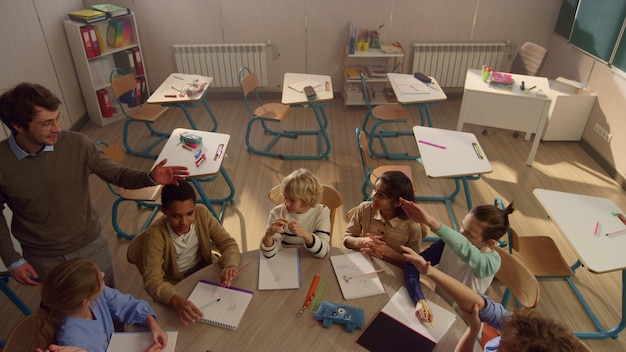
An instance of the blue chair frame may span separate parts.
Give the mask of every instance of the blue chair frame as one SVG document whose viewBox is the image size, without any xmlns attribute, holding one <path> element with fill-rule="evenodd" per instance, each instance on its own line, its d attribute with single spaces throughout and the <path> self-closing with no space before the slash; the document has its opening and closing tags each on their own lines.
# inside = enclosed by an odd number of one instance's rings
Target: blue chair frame
<svg viewBox="0 0 626 352">
<path fill-rule="evenodd" d="M 126 201 L 133 201 L 139 210 L 143 207 L 150 209 L 150 214 L 138 232 L 139 233 L 146 229 L 152 222 L 160 210 L 161 205 L 160 203 L 151 201 L 125 198 L 114 186 L 107 182 L 107 186 L 111 192 L 117 197 L 112 206 L 112 213 L 111 217 L 112 225 L 118 238 L 132 239 L 137 235 L 128 233 L 126 231 L 122 230 L 117 221 L 118 215 L 118 208 L 120 204 Z M 97 146 L 101 145 L 109 149 L 109 144 L 104 141 L 96 141 Z M 120 164 L 121 160 L 113 160 Z"/>
<path fill-rule="evenodd" d="M 17 295 L 8 285 L 8 281 L 11 277 L 10 273 L 6 272 L 2 272 L 4 273 L 0 273 L 0 289 L 22 313 L 27 316 L 33 313 L 30 309 Z M 0 347 L 4 346 L 6 340 L 0 340 Z"/>
<path fill-rule="evenodd" d="M 123 69 L 115 68 L 110 72 L 110 80 L 115 98 L 122 113 L 126 119 L 123 131 L 123 143 L 127 153 L 133 155 L 148 158 L 156 159 L 159 155 L 150 153 L 155 147 L 163 141 L 169 138 L 170 134 L 153 129 L 153 122 L 150 120 L 138 119 L 133 117 L 132 113 L 125 108 L 125 104 L 120 100 L 121 96 L 130 92 L 131 96 L 130 99 L 137 101 L 135 89 L 131 89 L 124 92 L 116 92 L 114 81 L 115 77 L 119 75 L 121 79 L 122 77 L 128 74 Z M 144 124 L 152 136 L 158 137 L 149 146 L 140 151 L 133 149 L 128 142 L 129 138 L 129 126 L 134 123 Z M 158 116 L 166 110 L 160 107 L 161 110 L 155 110 Z M 141 106 L 140 102 L 137 102 L 137 106 Z"/>
</svg>

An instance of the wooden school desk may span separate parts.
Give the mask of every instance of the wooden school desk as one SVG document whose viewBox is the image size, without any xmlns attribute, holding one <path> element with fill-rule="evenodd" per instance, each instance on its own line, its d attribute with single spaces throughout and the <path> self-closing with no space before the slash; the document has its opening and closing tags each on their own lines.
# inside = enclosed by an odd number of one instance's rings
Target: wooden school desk
<svg viewBox="0 0 626 352">
<path fill-rule="evenodd" d="M 307 130 L 285 131 L 285 134 L 294 136 L 303 135 L 318 135 L 318 155 L 285 155 L 283 159 L 328 159 L 331 146 L 327 132 L 328 120 L 325 109 L 329 101 L 334 98 L 331 77 L 327 75 L 319 75 L 295 73 L 285 73 L 284 77 L 281 103 L 295 107 L 311 107 L 319 126 L 319 130 Z M 298 87 L 304 82 L 308 82 L 314 87 L 317 97 L 313 100 L 308 100 L 305 93 L 291 87 Z"/>
<path fill-rule="evenodd" d="M 449 195 L 441 197 L 417 196 L 415 200 L 430 201 L 443 201 L 446 205 L 454 228 L 458 230 L 458 224 L 451 205 L 460 191 L 460 184 L 462 183 L 468 208 L 470 211 L 473 206 L 468 180 L 478 180 L 481 174 L 492 172 L 492 168 L 488 159 L 474 134 L 465 132 L 419 126 L 414 126 L 413 131 L 427 177 L 433 178 L 450 178 L 455 180 L 455 190 Z"/>
<path fill-rule="evenodd" d="M 314 276 L 319 275 L 326 285 L 322 300 L 335 303 L 343 303 L 365 309 L 366 326 L 404 283 L 402 270 L 388 263 L 376 260 L 374 266 L 379 267 L 378 262 L 390 267 L 391 275 L 384 272 L 378 274 L 386 291 L 385 294 L 344 301 L 331 263 L 328 257 L 322 259 L 316 258 L 307 251 L 300 248 L 300 271 L 301 285 L 300 289 L 259 291 L 258 287 L 259 249 L 243 253 L 240 267 L 250 263 L 233 281 L 233 286 L 253 291 L 254 295 L 241 321 L 237 330 L 229 330 L 200 323 L 183 326 L 178 319 L 175 309 L 160 303 L 153 303 L 152 306 L 157 315 L 159 323 L 164 330 L 178 330 L 177 351 L 321 351 L 365 351 L 365 349 L 355 342 L 363 330 L 347 333 L 344 325 L 334 325 L 328 329 L 323 327 L 307 309 L 301 317 L 295 317 L 302 305 Z M 213 264 L 193 274 L 176 285 L 176 292 L 183 297 L 187 297 L 200 278 L 219 283 L 222 267 L 218 264 Z M 454 323 L 436 347 L 434 351 L 452 351 L 458 340 L 464 333 L 466 326 L 458 316 Z M 449 310 L 454 311 L 443 299 L 427 287 L 423 286 L 424 293 L 428 299 Z M 352 252 L 346 249 L 332 247 L 329 256 Z M 135 330 L 146 328 L 133 326 L 129 328 Z"/>
<path fill-rule="evenodd" d="M 604 329 L 581 295 L 576 294 L 599 331 L 593 332 L 576 332 L 577 337 L 599 339 L 611 337 L 616 338 L 621 331 L 626 327 L 626 291 L 624 286 L 626 282 L 626 256 L 623 251 L 626 246 L 626 225 L 611 213 L 626 214 L 609 199 L 543 189 L 535 189 L 533 192 L 543 207 L 578 254 L 579 258 L 590 271 L 597 274 L 620 270 L 622 271 L 622 309 L 620 322 L 613 328 L 609 330 Z M 605 234 L 620 230 L 624 230 L 608 236 Z"/>
<path fill-rule="evenodd" d="M 446 100 L 447 96 L 433 77 L 431 77 L 433 83 L 425 84 L 418 80 L 412 75 L 408 74 L 388 73 L 389 82 L 399 103 L 408 106 L 418 106 L 421 120 L 421 125 L 425 127 L 425 116 L 429 127 L 433 127 L 430 110 L 430 106 L 437 102 Z"/>
<path fill-rule="evenodd" d="M 214 78 L 197 75 L 178 73 L 172 73 L 154 92 L 148 99 L 146 103 L 155 104 L 160 104 L 165 107 L 174 107 L 181 108 L 190 124 L 193 130 L 197 130 L 196 125 L 188 109 L 196 107 L 203 104 L 212 120 L 213 128 L 209 131 L 216 131 L 217 127 L 217 121 L 213 112 L 206 98 L 207 90 Z M 198 84 L 199 87 L 204 87 L 201 91 L 190 96 L 186 91 L 193 91 L 193 84 Z"/>
<path fill-rule="evenodd" d="M 525 140 L 530 140 L 531 133 L 536 133 L 531 148 L 526 164 L 531 166 L 538 148 L 539 143 L 548 119 L 548 114 L 551 103 L 551 93 L 547 78 L 515 74 L 511 74 L 514 80 L 512 90 L 505 90 L 490 87 L 487 82 L 482 82 L 481 70 L 471 69 L 467 72 L 459 118 L 456 131 L 462 131 L 464 123 L 467 123 L 526 132 Z M 523 80 L 526 88 L 537 87 L 531 90 L 520 91 L 520 85 Z M 545 96 L 538 95 L 537 92 L 543 92 Z"/>
<path fill-rule="evenodd" d="M 156 165 L 164 159 L 168 159 L 167 165 L 187 166 L 189 173 L 189 177 L 187 180 L 195 186 L 201 200 L 221 223 L 226 203 L 234 203 L 235 187 L 222 164 L 223 161 L 226 156 L 226 152 L 231 135 L 219 133 L 177 128 L 171 134 L 154 165 Z M 200 182 L 209 182 L 213 181 L 217 178 L 218 173 L 222 175 L 230 190 L 229 195 L 223 198 L 209 198 L 202 188 Z M 202 138 L 202 143 L 195 149 L 185 149 L 180 139 L 181 133 L 185 132 L 193 134 Z M 205 160 L 197 166 L 195 155 L 200 149 L 205 156 Z M 221 204 L 220 213 L 216 212 L 212 205 L 214 203 Z"/>
</svg>

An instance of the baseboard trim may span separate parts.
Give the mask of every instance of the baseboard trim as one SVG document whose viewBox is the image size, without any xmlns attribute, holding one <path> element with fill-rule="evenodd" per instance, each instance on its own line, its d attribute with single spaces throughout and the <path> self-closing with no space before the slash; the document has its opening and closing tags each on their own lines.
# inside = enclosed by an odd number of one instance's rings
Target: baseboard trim
<svg viewBox="0 0 626 352">
<path fill-rule="evenodd" d="M 619 184 L 622 189 L 626 191 L 626 180 L 623 175 L 620 174 L 609 162 L 584 140 L 581 140 L 580 143 L 581 147 L 595 160 L 598 162 L 598 163 L 609 175 L 612 178 Z"/>
</svg>

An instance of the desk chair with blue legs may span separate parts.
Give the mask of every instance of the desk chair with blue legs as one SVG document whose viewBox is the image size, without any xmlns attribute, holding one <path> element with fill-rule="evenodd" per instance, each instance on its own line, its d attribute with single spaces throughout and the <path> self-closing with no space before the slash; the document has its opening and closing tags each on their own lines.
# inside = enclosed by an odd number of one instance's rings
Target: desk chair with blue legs
<svg viewBox="0 0 626 352">
<path fill-rule="evenodd" d="M 108 189 L 117 197 L 112 206 L 112 213 L 111 217 L 112 225 L 116 233 L 118 238 L 134 239 L 135 235 L 124 231 L 118 224 L 118 211 L 119 205 L 126 201 L 134 202 L 138 209 L 145 208 L 151 211 L 141 227 L 137 232 L 138 233 L 144 230 L 150 225 L 160 209 L 161 204 L 157 200 L 160 195 L 162 185 L 159 185 L 132 190 L 118 188 L 107 182 Z M 104 147 L 103 152 L 108 158 L 120 164 L 124 161 L 124 153 L 118 145 L 110 145 L 103 141 L 97 141 L 96 145 Z"/>
<path fill-rule="evenodd" d="M 581 266 L 580 260 L 578 260 L 570 266 L 565 260 L 553 239 L 548 236 L 519 236 L 517 232 L 511 228 L 508 233 L 509 252 L 526 265 L 536 278 L 540 279 L 545 278 L 562 278 L 567 282 L 579 300 L 594 322 L 598 322 L 590 308 L 578 289 L 573 280 L 573 276 L 577 268 Z M 505 206 L 503 202 L 500 198 L 495 198 L 494 204 L 504 210 Z"/>
<path fill-rule="evenodd" d="M 168 108 L 157 105 L 145 104 L 142 105 L 137 96 L 136 92 L 137 82 L 133 74 L 128 74 L 122 69 L 116 68 L 110 74 L 111 88 L 118 104 L 120 110 L 126 119 L 123 131 L 123 143 L 127 153 L 142 157 L 156 159 L 157 155 L 149 152 L 169 137 L 169 133 L 158 131 L 153 128 L 153 123 L 166 112 Z M 136 150 L 131 147 L 129 141 L 130 138 L 137 138 L 129 135 L 129 128 L 131 124 L 144 124 L 148 130 L 151 136 L 158 137 L 152 143 L 142 150 Z"/>
<path fill-rule="evenodd" d="M 400 104 L 386 104 L 373 107 L 371 101 L 375 93 L 368 85 L 364 74 L 361 74 L 361 78 L 363 90 L 363 95 L 368 111 L 365 116 L 362 126 L 362 129 L 369 139 L 369 151 L 372 156 L 390 159 L 397 159 L 414 160 L 418 158 L 418 155 L 410 155 L 407 153 L 392 153 L 390 152 L 385 139 L 390 138 L 394 138 L 403 135 L 413 135 L 412 130 L 379 130 L 383 125 L 405 123 L 409 120 L 409 116 Z M 377 140 L 382 148 L 382 151 L 377 151 L 373 146 Z M 373 122 L 368 129 L 371 119 Z"/>
<path fill-rule="evenodd" d="M 0 289 L 11 301 L 25 316 L 29 316 L 32 312 L 28 306 L 22 301 L 8 285 L 8 281 L 11 277 L 10 273 L 6 272 L 0 272 Z M 0 347 L 5 346 L 5 340 L 0 340 Z"/>
<path fill-rule="evenodd" d="M 245 141 L 248 151 L 257 154 L 280 158 L 285 157 L 281 154 L 275 153 L 270 151 L 277 141 L 283 137 L 294 138 L 298 135 L 284 131 L 280 131 L 274 130 L 267 125 L 270 123 L 279 123 L 285 119 L 289 111 L 290 107 L 287 105 L 279 103 L 264 103 L 261 99 L 258 90 L 260 83 L 258 76 L 255 72 L 251 72 L 249 68 L 245 67 L 241 67 L 239 71 L 238 76 L 245 103 L 250 116 L 251 117 L 247 125 Z M 273 139 L 262 149 L 258 149 L 253 146 L 250 139 L 252 128 L 258 122 L 261 124 L 264 134 L 273 135 Z M 254 99 L 248 99 L 248 96 L 254 92 Z"/>
</svg>

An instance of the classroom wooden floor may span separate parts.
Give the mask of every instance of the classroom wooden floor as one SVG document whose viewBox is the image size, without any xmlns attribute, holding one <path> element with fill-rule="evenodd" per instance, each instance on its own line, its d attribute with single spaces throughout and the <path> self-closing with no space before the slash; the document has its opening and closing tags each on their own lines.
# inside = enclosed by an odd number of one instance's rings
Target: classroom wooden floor
<svg viewBox="0 0 626 352">
<path fill-rule="evenodd" d="M 332 101 L 327 109 L 330 122 L 328 130 L 331 143 L 330 160 L 311 160 L 303 161 L 281 160 L 248 153 L 245 144 L 245 131 L 248 118 L 243 100 L 237 95 L 209 93 L 209 101 L 219 122 L 218 131 L 232 135 L 224 165 L 236 188 L 235 203 L 226 207 L 223 224 L 244 251 L 256 249 L 264 232 L 268 214 L 273 205 L 267 198 L 268 191 L 295 168 L 304 167 L 316 173 L 322 182 L 334 186 L 343 195 L 344 201 L 335 222 L 332 244 L 341 247 L 341 237 L 347 224 L 345 212 L 360 202 L 363 176 L 356 143 L 355 128 L 360 126 L 366 111 L 364 107 L 344 107 L 341 97 Z M 567 260 L 574 263 L 576 256 L 531 192 L 535 188 L 544 188 L 610 198 L 621 208 L 626 209 L 626 194 L 576 142 L 541 142 L 532 168 L 524 165 L 532 143 L 513 136 L 512 131 L 489 128 L 487 135 L 482 135 L 482 126 L 466 125 L 464 130 L 475 133 L 493 167 L 493 172 L 470 184 L 474 204 L 493 203 L 495 197 L 501 197 L 506 204 L 514 200 L 517 210 L 511 217 L 512 225 L 523 235 L 548 235 L 554 238 Z M 138 271 L 125 260 L 129 240 L 116 238 L 111 223 L 111 206 L 115 198 L 100 179 L 92 175 L 91 195 L 110 245 L 116 271 L 117 288 L 124 292 L 130 292 L 147 300 Z M 621 278 L 618 272 L 598 275 L 591 273 L 583 267 L 578 270 L 574 280 L 605 327 L 614 327 L 621 317 Z M 537 310 L 577 330 L 593 330 L 592 323 L 564 280 L 541 280 L 541 299 Z M 454 181 L 427 179 L 421 165 L 414 161 L 390 161 L 382 159 L 371 159 L 374 164 L 406 164 L 412 167 L 418 194 L 439 195 L 452 192 Z M 461 104 L 461 95 L 450 95 L 448 100 L 432 109 L 434 125 L 439 128 L 455 129 Z M 123 121 L 103 128 L 89 122 L 79 130 L 95 141 L 100 140 L 122 144 Z M 309 136 L 278 142 L 275 151 L 286 153 L 315 153 L 317 149 L 316 137 Z M 11 329 L 23 316 L 2 294 L 0 301 L 0 338 L 6 337 Z M 310 128 L 315 126 L 312 110 L 306 109 L 292 109 L 281 129 Z M 618 339 L 584 340 L 595 351 L 626 351 L 626 331 Z M 137 231 L 145 214 L 131 205 L 120 211 L 120 224 L 129 231 Z M 189 126 L 181 111 L 173 108 L 155 124 L 164 130 Z M 39 289 L 35 287 L 22 287 L 10 279 L 10 285 L 33 309 L 38 306 Z M 389 143 L 394 151 L 418 153 L 414 138 L 406 136 Z M 430 202 L 422 205 L 444 222 L 451 224 L 443 203 Z M 149 170 L 154 161 L 127 155 L 124 165 Z M 194 109 L 192 113 L 200 130 L 211 128 L 205 109 Z M 210 196 L 224 194 L 225 183 L 220 179 L 203 187 Z M 136 144 L 146 145 L 151 139 L 143 128 L 130 130 Z M 467 212 L 466 200 L 461 196 L 452 204 L 457 218 L 461 219 Z M 266 142 L 269 137 L 263 135 L 258 127 L 253 130 L 253 143 Z M 411 125 L 419 124 L 417 109 L 409 108 L 414 120 L 396 129 L 410 129 Z M 496 282 L 488 294 L 499 301 L 502 293 Z"/>
</svg>

